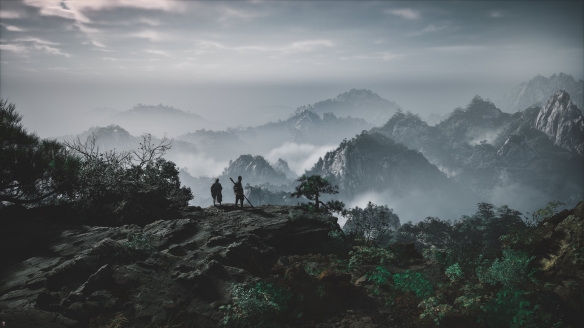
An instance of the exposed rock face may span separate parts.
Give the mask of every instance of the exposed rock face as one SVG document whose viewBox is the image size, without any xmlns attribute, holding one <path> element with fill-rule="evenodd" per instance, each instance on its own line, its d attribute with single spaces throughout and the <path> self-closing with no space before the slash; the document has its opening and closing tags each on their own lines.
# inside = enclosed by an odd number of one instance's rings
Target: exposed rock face
<svg viewBox="0 0 584 328">
<path fill-rule="evenodd" d="M 278 184 L 287 184 L 289 181 L 284 173 L 277 171 L 261 156 L 241 155 L 227 167 L 221 176 L 223 181 L 229 185 L 232 185 L 228 178 L 231 177 L 236 181 L 238 176 L 242 176 L 244 184 L 256 185 L 265 183 Z"/>
<path fill-rule="evenodd" d="M 584 136 L 581 131 L 581 113 L 569 104 L 567 93 L 552 97 L 546 106 L 533 106 L 512 115 L 502 112 L 494 104 L 476 96 L 465 109 L 455 109 L 449 117 L 436 126 L 430 126 L 415 114 L 397 112 L 384 126 L 370 130 L 380 133 L 409 148 L 421 152 L 428 161 L 433 164 L 460 186 L 472 191 L 482 199 L 497 203 L 508 202 L 497 195 L 508 192 L 517 196 L 516 188 L 538 191 L 537 202 L 529 197 L 518 196 L 519 203 L 528 204 L 542 203 L 550 199 L 557 199 L 565 201 L 574 206 L 584 193 L 584 177 L 582 168 L 584 159 L 577 150 L 584 147 Z M 525 211 L 531 211 L 535 208 L 525 208 L 520 208 Z M 538 116 L 540 119 L 542 128 L 538 128 Z M 556 136 L 560 141 L 556 142 Z"/>
<path fill-rule="evenodd" d="M 583 304 L 584 298 L 584 201 L 580 201 L 574 209 L 565 210 L 545 220 L 526 236 L 516 241 L 517 245 L 511 245 L 517 249 L 527 250 L 536 255 L 532 265 L 539 269 L 540 277 L 547 281 L 545 289 L 556 294 L 559 298 L 561 306 L 571 306 Z M 581 313 L 573 313 L 572 315 L 577 322 L 582 322 Z"/>
<path fill-rule="evenodd" d="M 2 265 L 0 269 L 0 321 L 5 321 L 8 327 L 87 327 L 90 319 L 102 314 L 111 314 L 123 311 L 139 322 L 161 324 L 177 316 L 199 327 L 217 327 L 222 316 L 218 307 L 231 301 L 228 286 L 256 281 L 260 277 L 268 277 L 279 256 L 294 254 L 325 253 L 329 232 L 341 230 L 334 217 L 306 213 L 290 207 L 266 206 L 253 210 L 236 210 L 226 207 L 220 209 L 210 208 L 206 210 L 191 208 L 179 220 L 157 221 L 142 228 L 134 225 L 113 227 L 63 226 L 44 219 L 33 212 L 15 208 L 2 210 L 3 228 L 0 232 Z"/>
<path fill-rule="evenodd" d="M 555 74 L 548 78 L 539 75 L 528 81 L 516 87 L 496 103 L 501 109 L 512 112 L 523 110 L 535 104 L 540 105 L 544 103 L 559 90 L 564 90 L 570 94 L 574 103 L 579 108 L 584 108 L 584 81 L 580 80 L 576 81 L 571 75 L 561 73 L 557 75 Z"/>
<path fill-rule="evenodd" d="M 393 113 L 401 107 L 394 102 L 384 99 L 375 93 L 369 90 L 359 89 L 351 89 L 350 91 L 340 94 L 334 99 L 330 99 L 310 105 L 299 107 L 295 113 L 300 113 L 306 110 L 322 115 L 322 114 L 330 112 L 343 117 L 349 116 L 362 118 L 375 125 L 379 125 L 385 123 L 390 118 Z"/>
<path fill-rule="evenodd" d="M 534 158 L 538 157 L 538 154 L 528 145 L 523 137 L 519 135 L 511 135 L 505 142 L 504 144 L 497 152 L 498 155 L 507 159 L 514 160 L 524 161 L 528 161 Z"/>
<path fill-rule="evenodd" d="M 535 128 L 547 134 L 550 139 L 557 145 L 566 149 L 576 152 L 581 155 L 584 155 L 584 118 L 580 109 L 570 101 L 570 96 L 567 92 L 560 90 L 547 101 L 546 105 L 542 107 L 535 121 Z"/>
<path fill-rule="evenodd" d="M 377 133 L 370 134 L 365 132 L 350 140 L 342 142 L 336 150 L 329 152 L 313 168 L 309 173 L 323 175 L 334 184 L 338 184 L 341 191 L 349 195 L 355 195 L 360 192 L 371 191 L 386 191 L 390 190 L 399 193 L 405 191 L 425 189 L 432 189 L 449 184 L 446 176 L 439 171 L 437 167 L 429 163 L 421 153 L 407 148 Z"/>
</svg>

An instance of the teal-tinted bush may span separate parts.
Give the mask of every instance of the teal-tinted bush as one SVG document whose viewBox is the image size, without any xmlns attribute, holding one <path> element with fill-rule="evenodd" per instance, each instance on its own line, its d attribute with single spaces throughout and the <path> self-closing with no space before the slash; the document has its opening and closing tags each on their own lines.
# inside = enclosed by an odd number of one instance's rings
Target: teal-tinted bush
<svg viewBox="0 0 584 328">
<path fill-rule="evenodd" d="M 274 327 L 278 326 L 276 323 L 283 312 L 287 310 L 289 301 L 292 295 L 289 291 L 275 284 L 259 282 L 255 284 L 246 286 L 240 285 L 233 285 L 231 288 L 233 302 L 229 305 L 220 307 L 225 314 L 222 325 L 229 327 Z"/>
<path fill-rule="evenodd" d="M 433 289 L 432 285 L 421 273 L 417 272 L 413 272 L 409 270 L 403 273 L 398 273 L 393 276 L 394 284 L 396 288 L 406 292 L 410 292 L 414 293 L 418 297 L 424 299 L 430 297 L 433 293 Z"/>
<path fill-rule="evenodd" d="M 476 269 L 478 278 L 481 282 L 488 283 L 492 285 L 499 283 L 506 287 L 511 287 L 520 285 L 528 282 L 530 277 L 533 272 L 529 271 L 528 265 L 535 257 L 529 257 L 527 253 L 510 249 L 503 250 L 503 257 L 500 259 L 495 259 L 490 267 L 481 266 Z"/>
</svg>

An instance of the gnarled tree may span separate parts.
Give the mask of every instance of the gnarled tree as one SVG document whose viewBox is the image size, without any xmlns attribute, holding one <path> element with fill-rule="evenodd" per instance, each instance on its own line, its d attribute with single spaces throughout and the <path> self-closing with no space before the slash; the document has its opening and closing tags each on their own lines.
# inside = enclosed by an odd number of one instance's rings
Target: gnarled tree
<svg viewBox="0 0 584 328">
<path fill-rule="evenodd" d="M 337 201 L 329 201 L 328 205 L 321 201 L 320 198 L 322 194 L 339 194 L 338 186 L 334 186 L 327 180 L 319 175 L 315 175 L 309 176 L 303 175 L 297 180 L 300 184 L 295 187 L 295 191 L 291 195 L 298 198 L 303 196 L 312 201 L 314 201 L 314 205 L 317 211 L 320 209 L 320 205 L 323 205 L 327 210 L 338 211 L 344 207 L 344 203 Z"/>
</svg>

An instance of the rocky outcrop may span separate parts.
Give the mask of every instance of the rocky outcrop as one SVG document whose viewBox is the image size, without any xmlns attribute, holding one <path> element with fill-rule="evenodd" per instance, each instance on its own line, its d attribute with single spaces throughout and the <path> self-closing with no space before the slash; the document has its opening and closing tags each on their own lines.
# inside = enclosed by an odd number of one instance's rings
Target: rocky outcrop
<svg viewBox="0 0 584 328">
<path fill-rule="evenodd" d="M 228 207 L 203 209 L 187 208 L 180 219 L 156 221 L 142 228 L 135 225 L 115 227 L 68 226 L 54 223 L 42 217 L 42 212 L 13 208 L 1 210 L 3 227 L 0 231 L 2 265 L 0 269 L 0 321 L 5 321 L 8 327 L 87 327 L 90 320 L 122 312 L 126 318 L 137 322 L 157 324 L 178 318 L 199 327 L 217 327 L 223 316 L 218 307 L 231 301 L 230 286 L 254 282 L 270 276 L 270 271 L 280 257 L 293 254 L 327 253 L 328 232 L 341 230 L 334 217 L 307 213 L 292 207 L 264 206 L 256 209 L 235 210 Z"/>
<path fill-rule="evenodd" d="M 546 104 L 541 109 L 534 123 L 535 128 L 545 133 L 554 143 L 554 144 L 584 156 L 584 118 L 580 109 L 570 101 L 570 96 L 567 92 L 560 90 L 548 100 Z"/>
<path fill-rule="evenodd" d="M 513 160 L 524 161 L 528 161 L 538 157 L 538 154 L 528 145 L 523 137 L 519 135 L 512 135 L 508 137 L 504 144 L 497 152 L 498 155 L 506 159 Z"/>
</svg>

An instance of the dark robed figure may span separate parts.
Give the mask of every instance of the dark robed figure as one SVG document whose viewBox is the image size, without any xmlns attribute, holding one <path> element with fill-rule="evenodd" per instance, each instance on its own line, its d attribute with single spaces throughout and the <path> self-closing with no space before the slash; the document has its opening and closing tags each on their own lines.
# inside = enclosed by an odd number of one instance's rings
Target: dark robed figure
<svg viewBox="0 0 584 328">
<path fill-rule="evenodd" d="M 219 184 L 219 179 L 216 179 L 215 183 L 211 186 L 211 193 L 213 200 L 214 207 L 216 204 L 216 202 L 219 203 L 220 206 L 222 202 L 222 195 L 221 190 L 222 192 L 222 187 L 220 183 Z"/>
</svg>

